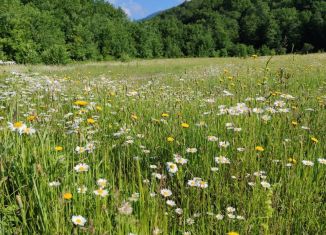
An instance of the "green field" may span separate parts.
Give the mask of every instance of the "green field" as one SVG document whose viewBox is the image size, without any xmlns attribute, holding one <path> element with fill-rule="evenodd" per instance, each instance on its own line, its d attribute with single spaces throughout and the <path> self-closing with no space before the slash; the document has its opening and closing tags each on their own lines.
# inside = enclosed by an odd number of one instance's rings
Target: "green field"
<svg viewBox="0 0 326 235">
<path fill-rule="evenodd" d="M 217 58 L 134 61 L 128 63 L 114 62 L 76 64 L 65 66 L 21 66 L 0 66 L 0 234 L 190 234 L 194 235 L 219 234 L 324 234 L 326 229 L 325 217 L 326 213 L 326 159 L 326 54 L 247 58 Z"/>
</svg>

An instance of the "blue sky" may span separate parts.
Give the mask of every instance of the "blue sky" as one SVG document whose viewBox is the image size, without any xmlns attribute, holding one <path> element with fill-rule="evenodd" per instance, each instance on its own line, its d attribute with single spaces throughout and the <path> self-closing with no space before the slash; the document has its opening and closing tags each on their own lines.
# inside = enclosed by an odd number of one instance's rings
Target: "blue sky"
<svg viewBox="0 0 326 235">
<path fill-rule="evenodd" d="M 118 6 L 122 8 L 127 14 L 131 19 L 140 19 L 145 17 L 155 12 L 173 7 L 174 6 L 178 5 L 184 1 L 185 0 L 106 0 L 116 6 Z"/>
</svg>

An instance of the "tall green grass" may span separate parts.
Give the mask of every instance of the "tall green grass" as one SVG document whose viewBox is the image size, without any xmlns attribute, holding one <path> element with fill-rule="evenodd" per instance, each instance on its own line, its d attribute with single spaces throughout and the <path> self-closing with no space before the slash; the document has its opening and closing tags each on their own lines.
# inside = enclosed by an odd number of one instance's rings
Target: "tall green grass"
<svg viewBox="0 0 326 235">
<path fill-rule="evenodd" d="M 256 59 L 191 59 L 136 61 L 128 63 L 107 63 L 79 64 L 60 67 L 36 66 L 22 66 L 4 67 L 0 82 L 0 127 L 0 195 L 0 230 L 2 234 L 130 234 L 188 234 L 225 234 L 232 231 L 242 234 L 323 234 L 325 227 L 325 165 L 321 159 L 325 159 L 326 83 L 326 54 L 316 54 L 304 56 L 261 57 Z M 32 126 L 37 132 L 33 135 L 21 134 L 8 128 L 8 122 L 15 123 L 19 121 L 24 122 L 28 127 Z M 185 165 L 177 164 L 179 170 L 174 174 L 168 173 L 166 162 L 174 162 L 174 154 L 178 154 L 189 160 Z M 95 184 L 99 178 L 106 178 L 108 195 L 102 198 L 93 193 L 100 187 Z M 238 115 L 231 115 L 229 110 L 238 103 L 244 103 L 251 111 Z M 267 113 L 265 107 L 273 107 L 278 110 L 274 103 L 281 100 L 288 112 Z M 190 187 L 187 183 L 195 177 L 199 177 L 208 184 L 208 188 Z M 93 142 L 95 151 L 78 154 L 75 147 L 82 147 Z M 75 225 L 71 220 L 72 215 L 81 215 L 87 219 L 84 226 Z M 91 168 L 86 172 L 75 172 L 74 167 L 80 163 L 86 163 Z M 225 156 L 230 160 L 230 164 L 217 164 L 214 157 Z M 122 206 L 127 201 L 132 208 L 132 214 L 124 214 Z M 165 198 L 159 193 L 163 189 L 171 189 L 171 197 Z M 230 145 L 226 148 L 218 146 L 220 141 L 228 141 Z M 87 101 L 86 107 L 74 104 L 76 100 Z M 86 193 L 77 193 L 80 186 L 88 187 Z M 220 138 L 217 142 L 208 141 L 208 135 Z M 173 200 L 177 206 L 173 207 L 166 204 L 166 200 Z M 221 114 L 221 104 L 229 109 L 225 114 Z M 303 160 L 312 161 L 314 166 L 303 165 Z M 72 199 L 64 199 L 64 193 L 72 193 Z M 285 99 L 283 94 L 291 94 L 295 99 Z M 265 189 L 260 182 L 268 182 L 271 186 Z M 49 186 L 53 181 L 61 183 L 58 187 Z M 254 108 L 264 109 L 262 114 L 255 113 Z M 196 148 L 197 152 L 189 153 L 186 148 Z M 242 131 L 226 128 L 231 124 Z M 182 128 L 181 123 L 188 123 L 190 128 Z M 56 151 L 55 146 L 63 146 L 63 151 Z M 227 211 L 228 206 L 236 209 L 233 213 Z M 257 151 L 256 146 L 262 146 L 265 151 Z M 153 173 L 164 175 L 159 179 Z M 227 92 L 234 94 L 226 97 Z"/>
</svg>

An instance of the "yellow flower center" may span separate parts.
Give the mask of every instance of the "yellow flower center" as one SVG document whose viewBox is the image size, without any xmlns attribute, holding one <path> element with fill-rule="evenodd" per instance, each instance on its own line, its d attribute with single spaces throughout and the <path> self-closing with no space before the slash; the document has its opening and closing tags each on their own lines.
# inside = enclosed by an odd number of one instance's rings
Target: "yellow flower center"
<svg viewBox="0 0 326 235">
<path fill-rule="evenodd" d="M 16 122 L 12 125 L 16 128 L 19 128 L 23 126 L 23 123 L 21 122 Z"/>
</svg>

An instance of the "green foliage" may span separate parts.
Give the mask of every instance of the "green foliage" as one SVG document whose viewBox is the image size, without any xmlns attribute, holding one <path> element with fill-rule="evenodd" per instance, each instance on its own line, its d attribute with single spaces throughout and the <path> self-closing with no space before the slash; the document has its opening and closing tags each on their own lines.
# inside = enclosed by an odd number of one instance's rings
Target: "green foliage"
<svg viewBox="0 0 326 235">
<path fill-rule="evenodd" d="M 67 64 L 69 61 L 69 55 L 64 45 L 55 45 L 43 51 L 41 55 L 42 59 L 42 61 L 46 64 Z"/>
<path fill-rule="evenodd" d="M 69 1 L 59 0 L 1 0 L 0 9 L 0 58 L 6 60 L 14 60 L 20 63 L 66 63 L 70 61 L 99 60 L 130 58 L 187 57 L 232 56 L 245 56 L 253 54 L 269 54 L 274 53 L 283 54 L 287 52 L 300 51 L 305 53 L 320 51 L 326 49 L 326 2 L 321 0 L 280 0 L 276 1 L 268 0 L 192 0 L 143 21 L 133 22 L 129 20 L 123 10 L 114 8 L 111 4 L 103 0 L 73 0 Z"/>
<path fill-rule="evenodd" d="M 314 48 L 314 46 L 308 43 L 304 43 L 302 50 L 303 53 L 307 53 L 311 52 Z"/>
</svg>

